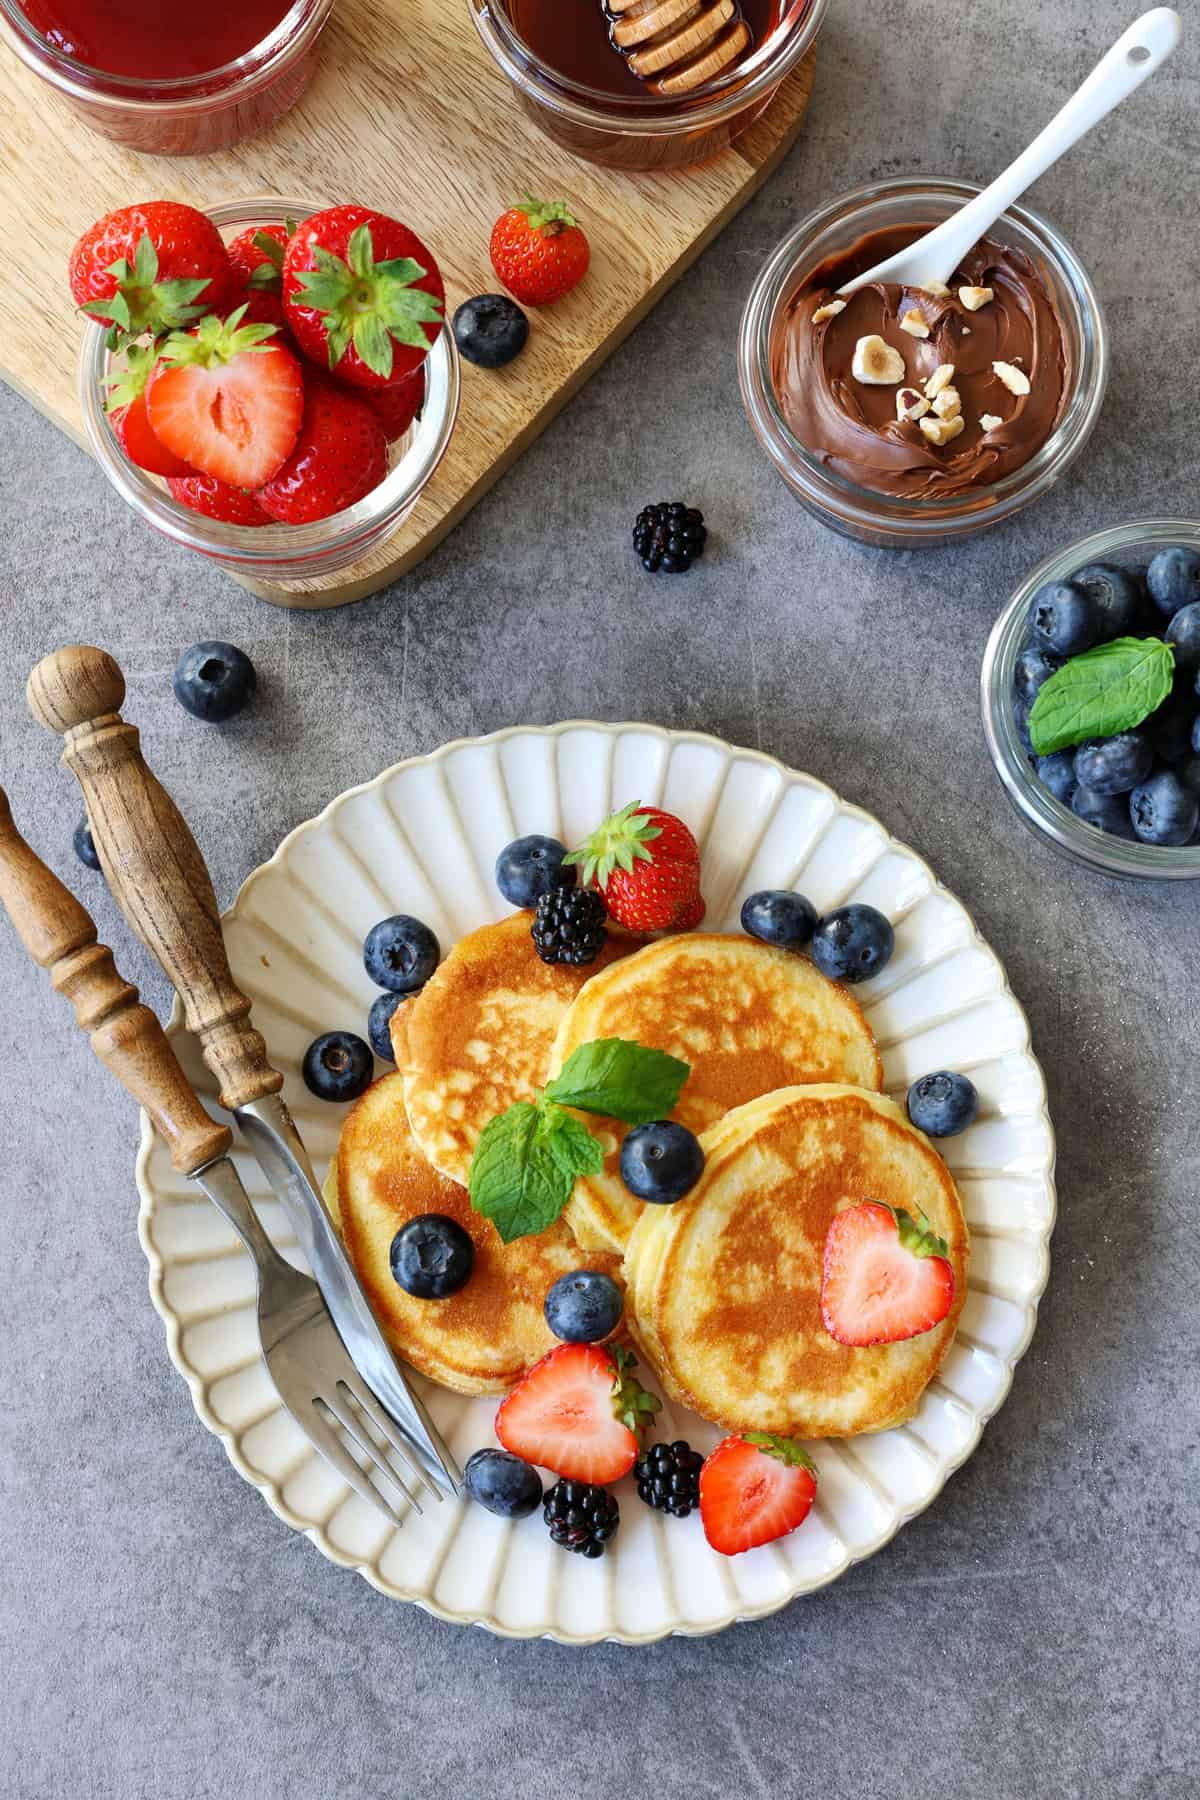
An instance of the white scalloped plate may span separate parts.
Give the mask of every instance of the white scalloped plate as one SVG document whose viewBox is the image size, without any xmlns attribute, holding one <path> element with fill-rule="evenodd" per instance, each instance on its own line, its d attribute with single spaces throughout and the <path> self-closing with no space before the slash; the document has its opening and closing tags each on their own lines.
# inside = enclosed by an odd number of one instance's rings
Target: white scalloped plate
<svg viewBox="0 0 1200 1800">
<path fill-rule="evenodd" d="M 881 1047 L 888 1090 L 900 1098 L 915 1076 L 941 1066 L 969 1072 L 982 1097 L 978 1122 L 944 1146 L 974 1235 L 969 1294 L 951 1354 L 909 1425 L 852 1442 L 818 1442 L 819 1499 L 801 1530 L 777 1543 L 729 1560 L 707 1550 L 698 1518 L 663 1520 L 622 1483 L 622 1528 L 608 1555 L 594 1562 L 552 1547 L 538 1516 L 514 1525 L 466 1503 L 434 1505 L 396 1531 L 342 1484 L 281 1409 L 257 1353 L 251 1263 L 215 1209 L 175 1171 L 144 1118 L 137 1173 L 151 1294 L 200 1417 L 280 1517 L 386 1594 L 504 1635 L 643 1644 L 670 1633 L 705 1634 L 773 1611 L 870 1555 L 935 1497 L 1003 1401 L 1034 1328 L 1055 1212 L 1053 1133 L 1024 1015 L 968 914 L 913 853 L 815 779 L 703 736 L 636 725 L 569 724 L 546 730 L 517 728 L 406 762 L 345 795 L 286 839 L 273 859 L 249 878 L 225 921 L 232 971 L 252 1001 L 319 1175 L 335 1149 L 344 1109 L 315 1101 L 299 1078 L 302 1054 L 314 1035 L 337 1026 L 361 1031 L 374 991 L 361 966 L 361 940 L 378 917 L 404 910 L 428 920 L 445 946 L 507 910 L 490 876 L 497 851 L 514 836 L 540 830 L 576 842 L 597 818 L 630 799 L 660 803 L 685 818 L 701 841 L 710 925 L 736 930 L 741 899 L 760 887 L 798 887 L 823 911 L 855 898 L 877 905 L 896 925 L 896 954 L 883 975 L 858 989 Z M 421 1382 L 441 1429 L 460 1458 L 491 1442 L 495 1400 L 467 1399 Z M 299 1255 L 252 1159 L 240 1148 L 234 1156 L 267 1228 L 292 1259 Z M 210 1105 L 215 1092 L 176 1011 L 168 1028 L 187 1070 Z M 718 1434 L 679 1409 L 667 1408 L 665 1430 L 707 1447 Z"/>
</svg>

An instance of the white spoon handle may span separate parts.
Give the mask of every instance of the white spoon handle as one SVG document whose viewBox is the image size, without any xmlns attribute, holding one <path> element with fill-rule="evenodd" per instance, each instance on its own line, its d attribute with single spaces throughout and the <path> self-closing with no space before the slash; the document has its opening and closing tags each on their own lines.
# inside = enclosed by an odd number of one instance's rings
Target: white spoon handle
<svg viewBox="0 0 1200 1800">
<path fill-rule="evenodd" d="M 977 197 L 901 255 L 914 286 L 924 279 L 945 281 L 969 251 L 1004 212 L 1039 177 L 1069 149 L 1162 65 L 1181 39 L 1180 14 L 1165 6 L 1144 13 L 1116 42 L 1070 100 L 1021 155 Z M 867 276 L 839 291 L 850 292 Z"/>
</svg>

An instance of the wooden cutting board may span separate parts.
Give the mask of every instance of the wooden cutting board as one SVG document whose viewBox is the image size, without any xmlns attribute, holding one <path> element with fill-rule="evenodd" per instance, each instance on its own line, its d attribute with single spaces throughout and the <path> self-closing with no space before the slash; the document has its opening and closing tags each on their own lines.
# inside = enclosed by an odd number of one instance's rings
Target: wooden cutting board
<svg viewBox="0 0 1200 1800">
<path fill-rule="evenodd" d="M 587 229 L 594 258 L 586 281 L 561 303 L 535 312 L 529 347 L 509 369 L 491 373 L 466 367 L 459 424 L 441 467 L 400 531 L 352 569 L 303 584 L 242 583 L 274 604 L 311 609 L 343 605 L 383 588 L 420 561 L 471 508 L 763 182 L 798 136 L 814 76 L 812 52 L 737 146 L 696 168 L 665 174 L 623 174 L 581 162 L 543 137 L 524 115 L 476 34 L 464 0 L 339 0 L 315 81 L 301 104 L 271 132 L 213 157 L 176 159 L 135 155 L 84 129 L 69 109 L 0 43 L 0 208 L 9 241 L 23 245 L 0 281 L 0 375 L 79 442 L 84 442 L 75 392 L 77 349 L 82 327 L 71 306 L 64 275 L 69 248 L 90 222 L 118 205 L 153 197 L 173 197 L 205 206 L 246 195 L 273 193 L 370 204 L 407 220 L 436 251 L 446 282 L 450 311 L 466 296 L 496 288 L 486 249 L 493 220 L 525 191 L 568 200 Z"/>
</svg>

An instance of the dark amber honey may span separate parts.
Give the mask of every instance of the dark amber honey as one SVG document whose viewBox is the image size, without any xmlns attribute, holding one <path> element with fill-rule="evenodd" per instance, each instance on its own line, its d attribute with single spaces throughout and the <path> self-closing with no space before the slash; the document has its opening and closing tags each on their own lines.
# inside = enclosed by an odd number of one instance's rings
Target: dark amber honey
<svg viewBox="0 0 1200 1800">
<path fill-rule="evenodd" d="M 516 32 L 542 62 L 573 84 L 620 99 L 647 98 L 646 84 L 633 74 L 609 37 L 610 19 L 599 0 L 505 0 Z M 779 0 L 740 0 L 742 15 L 753 33 L 753 47 L 760 45 L 769 34 L 779 16 Z"/>
</svg>

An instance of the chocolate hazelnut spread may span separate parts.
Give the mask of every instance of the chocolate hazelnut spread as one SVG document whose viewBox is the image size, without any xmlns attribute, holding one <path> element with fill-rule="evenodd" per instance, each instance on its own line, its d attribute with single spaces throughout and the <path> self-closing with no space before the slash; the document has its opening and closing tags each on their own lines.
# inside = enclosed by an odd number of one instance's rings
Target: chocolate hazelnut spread
<svg viewBox="0 0 1200 1800">
<path fill-rule="evenodd" d="M 916 499 L 951 497 L 998 481 L 1025 465 L 1054 432 L 1069 399 L 1074 376 L 1068 339 L 1045 284 L 1026 254 L 985 237 L 967 255 L 943 296 L 881 282 L 858 290 L 837 312 L 813 321 L 848 280 L 913 243 L 926 227 L 879 229 L 820 265 L 792 299 L 776 324 L 771 345 L 772 380 L 788 427 L 809 451 L 842 477 L 886 496 Z M 903 379 L 874 385 L 856 378 L 851 369 L 862 339 L 877 337 L 904 359 Z M 959 299 L 961 289 L 991 289 L 990 300 L 969 293 L 977 311 Z M 952 392 L 935 408 L 939 384 Z M 947 418 L 952 435 L 939 444 Z M 927 337 L 905 328 L 925 326 Z"/>
</svg>

